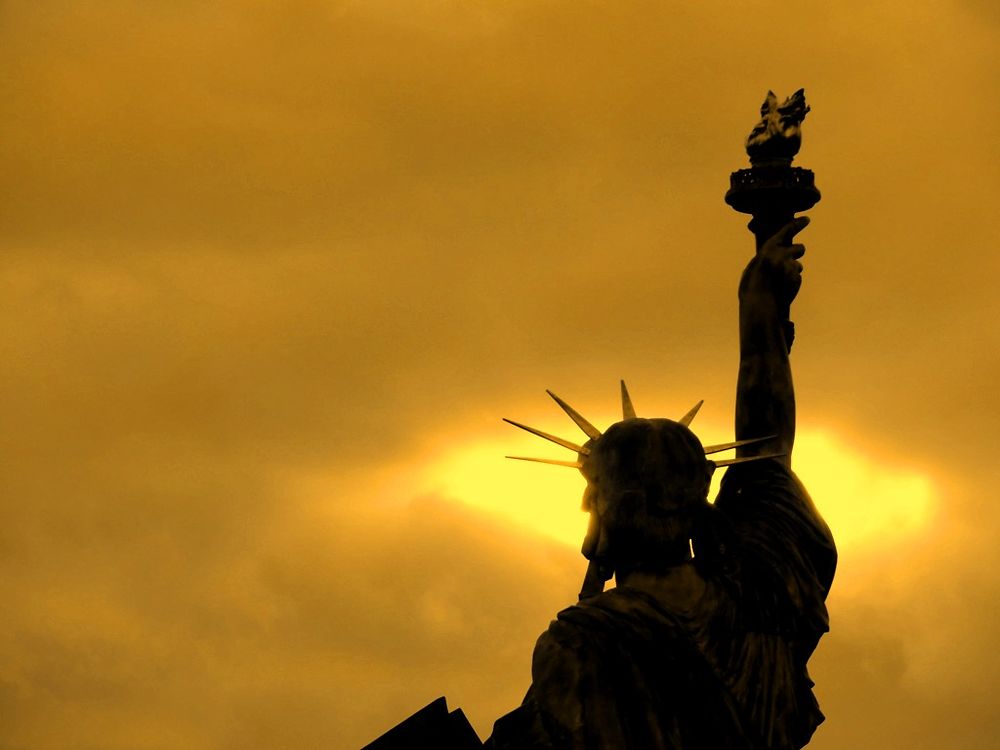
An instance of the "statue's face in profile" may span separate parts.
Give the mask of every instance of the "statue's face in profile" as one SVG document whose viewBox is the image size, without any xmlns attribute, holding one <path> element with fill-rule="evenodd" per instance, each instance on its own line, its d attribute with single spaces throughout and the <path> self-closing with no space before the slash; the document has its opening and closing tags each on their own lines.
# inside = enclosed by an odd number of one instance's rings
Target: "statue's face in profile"
<svg viewBox="0 0 1000 750">
<path fill-rule="evenodd" d="M 586 503 L 599 520 L 601 529 L 598 554 L 633 565 L 649 563 L 664 551 L 688 542 L 693 521 L 693 510 L 706 501 L 712 466 L 705 459 L 703 447 L 691 431 L 682 425 L 667 419 L 636 419 L 616 423 L 591 445 L 591 454 L 584 459 L 582 470 L 588 481 Z"/>
</svg>

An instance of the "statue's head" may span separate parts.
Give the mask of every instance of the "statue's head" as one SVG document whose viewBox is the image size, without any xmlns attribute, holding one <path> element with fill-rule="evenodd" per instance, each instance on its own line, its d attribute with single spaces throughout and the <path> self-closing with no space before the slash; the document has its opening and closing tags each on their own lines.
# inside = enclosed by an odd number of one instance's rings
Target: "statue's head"
<svg viewBox="0 0 1000 750">
<path fill-rule="evenodd" d="M 583 554 L 619 571 L 637 569 L 661 569 L 689 558 L 689 543 L 697 516 L 707 503 L 709 485 L 715 464 L 706 459 L 703 446 L 691 430 L 683 424 L 667 419 L 630 418 L 614 424 L 597 439 L 588 443 L 588 455 L 581 454 L 581 471 L 588 482 L 584 497 L 584 507 L 596 519 L 584 544 Z"/>
<path fill-rule="evenodd" d="M 582 550 L 583 555 L 598 566 L 605 581 L 616 571 L 620 574 L 640 570 L 658 571 L 690 559 L 691 540 L 701 515 L 708 507 L 707 497 L 710 481 L 715 467 L 770 457 L 774 454 L 711 461 L 706 455 L 767 440 L 774 436 L 704 446 L 688 427 L 703 403 L 699 402 L 677 421 L 661 418 L 637 418 L 625 382 L 621 382 L 623 419 L 602 432 L 550 391 L 552 397 L 589 438 L 581 445 L 510 420 L 505 421 L 578 453 L 576 461 L 518 457 L 510 458 L 579 468 L 587 481 L 582 508 L 592 515 Z"/>
</svg>

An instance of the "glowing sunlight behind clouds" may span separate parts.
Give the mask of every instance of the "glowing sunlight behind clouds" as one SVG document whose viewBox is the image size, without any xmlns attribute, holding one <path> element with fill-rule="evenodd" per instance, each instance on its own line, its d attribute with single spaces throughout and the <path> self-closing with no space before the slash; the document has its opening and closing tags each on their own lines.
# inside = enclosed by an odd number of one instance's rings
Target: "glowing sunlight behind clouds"
<svg viewBox="0 0 1000 750">
<path fill-rule="evenodd" d="M 586 529 L 587 515 L 580 508 L 584 482 L 578 470 L 531 463 L 504 460 L 505 451 L 510 452 L 510 445 L 501 440 L 482 440 L 471 442 L 443 455 L 426 469 L 423 479 L 424 489 L 503 517 L 533 531 L 574 547 L 580 547 Z M 535 455 L 554 455 L 537 451 Z"/>
<path fill-rule="evenodd" d="M 809 430 L 799 434 L 796 444 L 794 468 L 832 529 L 840 551 L 860 549 L 877 542 L 881 546 L 899 543 L 924 531 L 931 520 L 936 500 L 931 480 L 914 469 L 884 465 L 877 458 L 855 451 L 841 438 L 823 430 Z"/>
<path fill-rule="evenodd" d="M 823 194 L 806 237 L 806 282 L 792 312 L 798 335 L 793 364 L 802 418 L 794 465 L 837 537 L 842 559 L 830 600 L 831 629 L 810 665 L 826 720 L 810 750 L 995 747 L 1000 728 L 997 602 L 1000 598 L 1000 467 L 992 456 L 1000 413 L 996 285 L 1000 270 L 1000 161 L 988 158 L 1000 121 L 1000 17 L 987 0 L 922 3 L 584 3 L 561 0 L 311 0 L 180 3 L 11 0 L 0 6 L 0 91 L 11 115 L 0 120 L 2 206 L 0 280 L 0 518 L 0 747 L 46 750 L 268 747 L 357 749 L 440 694 L 467 713 L 482 736 L 525 695 L 536 637 L 575 595 L 583 570 L 582 477 L 574 470 L 504 460 L 504 454 L 569 458 L 573 454 L 499 422 L 504 415 L 574 440 L 582 436 L 540 389 L 551 384 L 602 429 L 615 420 L 614 380 L 627 376 L 640 412 L 676 418 L 702 396 L 707 406 L 693 426 L 705 444 L 732 440 L 731 406 L 738 345 L 736 287 L 753 242 L 722 199 L 765 91 L 806 89 L 811 107 L 800 164 L 814 171 Z"/>
<path fill-rule="evenodd" d="M 422 491 L 436 493 L 498 516 L 576 548 L 581 544 L 586 527 L 586 515 L 579 508 L 585 482 L 577 470 L 540 464 L 505 461 L 504 454 L 518 454 L 571 460 L 572 454 L 533 438 L 512 434 L 507 439 L 494 437 L 475 439 L 442 453 L 425 467 L 420 484 Z M 903 542 L 924 531 L 933 513 L 934 493 L 930 479 L 913 469 L 893 468 L 855 450 L 842 438 L 821 429 L 800 430 L 796 445 L 794 467 L 835 534 L 841 552 L 859 550 L 878 541 L 879 546 Z M 714 498 L 723 470 L 716 472 L 710 496 Z M 705 435 L 725 435 L 724 430 L 707 427 Z M 569 429 L 552 428 L 557 434 L 574 439 Z M 608 424 L 613 419 L 597 420 L 597 424 Z"/>
</svg>

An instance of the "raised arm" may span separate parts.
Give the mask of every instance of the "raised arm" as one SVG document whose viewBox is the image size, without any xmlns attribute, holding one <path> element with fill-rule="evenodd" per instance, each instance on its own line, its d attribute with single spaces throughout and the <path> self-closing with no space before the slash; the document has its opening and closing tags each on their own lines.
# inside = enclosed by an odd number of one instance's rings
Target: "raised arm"
<svg viewBox="0 0 1000 750">
<path fill-rule="evenodd" d="M 804 245 L 792 243 L 795 235 L 809 223 L 808 217 L 799 217 L 790 222 L 762 245 L 744 271 L 739 288 L 740 361 L 737 389 L 735 433 L 738 440 L 775 434 L 776 439 L 763 447 L 749 446 L 739 451 L 739 455 L 782 452 L 786 454 L 781 460 L 789 466 L 795 431 L 795 401 L 789 357 L 792 335 L 789 310 L 801 284 L 802 265 L 799 261 L 805 251 Z"/>
</svg>

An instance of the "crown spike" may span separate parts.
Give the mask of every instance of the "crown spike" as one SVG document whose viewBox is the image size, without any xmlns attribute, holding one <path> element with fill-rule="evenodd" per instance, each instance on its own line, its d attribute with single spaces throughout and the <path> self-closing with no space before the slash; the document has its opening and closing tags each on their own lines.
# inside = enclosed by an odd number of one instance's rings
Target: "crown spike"
<svg viewBox="0 0 1000 750">
<path fill-rule="evenodd" d="M 565 461 L 550 459 L 528 457 L 516 456 L 505 456 L 505 458 L 523 461 L 535 462 L 540 463 L 559 466 L 575 468 L 579 469 L 583 466 L 580 462 L 570 461 Z"/>
<path fill-rule="evenodd" d="M 689 426 L 692 421 L 699 411 L 705 400 L 700 400 L 682 417 L 677 421 L 682 425 L 686 427 Z"/>
<path fill-rule="evenodd" d="M 740 440 L 726 443 L 713 445 L 704 447 L 704 452 L 706 455 L 734 448 L 770 440 L 777 437 L 775 434 L 770 436 Z"/>
<path fill-rule="evenodd" d="M 636 414 L 624 380 L 622 378 L 621 383 L 621 395 L 622 403 L 623 419 L 631 419 L 636 418 Z"/>
<path fill-rule="evenodd" d="M 601 432 L 569 405 L 550 390 L 546 389 L 546 393 L 559 405 L 581 430 L 591 439 L 596 439 L 601 436 Z"/>
<path fill-rule="evenodd" d="M 766 454 L 754 456 L 744 457 L 715 461 L 711 461 L 716 467 L 734 465 L 758 460 L 783 457 L 787 455 L 787 453 L 776 453 L 772 454 Z"/>
<path fill-rule="evenodd" d="M 553 435 L 506 418 L 502 418 L 505 422 L 569 449 L 585 455 L 589 455 L 589 449 Z"/>
</svg>

